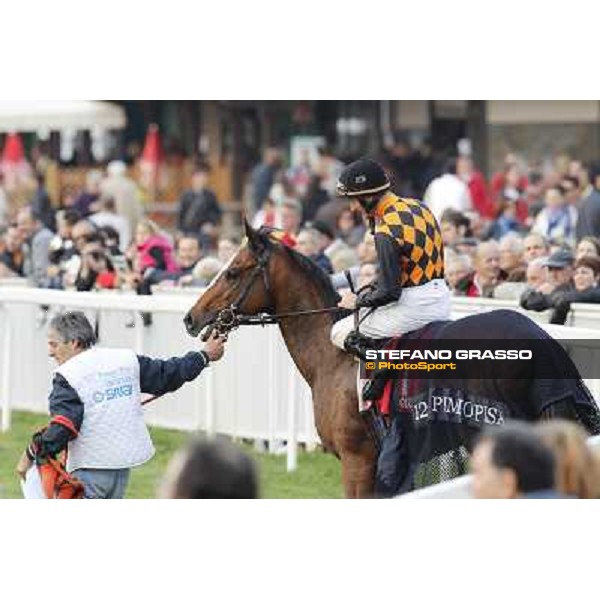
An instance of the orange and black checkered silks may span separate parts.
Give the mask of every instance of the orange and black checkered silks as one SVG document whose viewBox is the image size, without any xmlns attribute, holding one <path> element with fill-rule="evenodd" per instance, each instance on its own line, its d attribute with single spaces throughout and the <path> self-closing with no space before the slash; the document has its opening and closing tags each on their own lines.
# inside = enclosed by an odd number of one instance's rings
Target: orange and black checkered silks
<svg viewBox="0 0 600 600">
<path fill-rule="evenodd" d="M 443 245 L 440 227 L 430 210 L 418 200 L 402 198 L 388 192 L 379 202 L 375 211 L 375 234 L 382 234 L 390 236 L 400 245 L 400 251 L 402 272 L 400 285 L 403 287 L 419 286 L 435 279 L 444 278 L 444 260 Z"/>
</svg>

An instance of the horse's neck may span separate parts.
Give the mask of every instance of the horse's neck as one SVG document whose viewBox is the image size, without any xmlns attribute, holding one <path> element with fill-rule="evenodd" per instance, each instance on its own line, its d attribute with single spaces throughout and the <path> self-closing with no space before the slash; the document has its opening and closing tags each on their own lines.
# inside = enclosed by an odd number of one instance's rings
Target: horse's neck
<svg viewBox="0 0 600 600">
<path fill-rule="evenodd" d="M 287 347 L 297 367 L 304 378 L 311 387 L 319 376 L 325 376 L 340 365 L 347 356 L 334 346 L 330 340 L 330 331 L 333 323 L 329 313 L 319 314 L 285 318 L 280 321 L 280 328 Z M 298 279 L 289 287 L 284 299 L 276 298 L 276 313 L 283 313 L 327 308 L 314 284 L 302 282 Z"/>
</svg>

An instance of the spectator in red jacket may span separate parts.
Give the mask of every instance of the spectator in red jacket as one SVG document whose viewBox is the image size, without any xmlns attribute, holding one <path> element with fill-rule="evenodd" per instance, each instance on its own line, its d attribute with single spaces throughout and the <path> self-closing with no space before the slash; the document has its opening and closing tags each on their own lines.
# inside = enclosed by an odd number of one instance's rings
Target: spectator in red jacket
<svg viewBox="0 0 600 600">
<path fill-rule="evenodd" d="M 503 198 L 509 198 L 518 202 L 517 211 L 517 218 L 521 223 L 525 223 L 528 215 L 528 206 L 524 198 L 524 195 L 528 185 L 527 177 L 522 173 L 517 161 L 516 156 L 512 154 L 507 154 L 504 160 L 504 169 L 500 172 L 496 172 L 492 177 L 490 185 L 492 201 L 497 211 L 499 201 Z"/>
<path fill-rule="evenodd" d="M 495 215 L 494 206 L 489 196 L 485 179 L 482 173 L 476 169 L 470 156 L 460 156 L 457 160 L 457 175 L 467 184 L 473 208 L 478 212 L 481 217 L 489 219 L 493 219 Z"/>
</svg>

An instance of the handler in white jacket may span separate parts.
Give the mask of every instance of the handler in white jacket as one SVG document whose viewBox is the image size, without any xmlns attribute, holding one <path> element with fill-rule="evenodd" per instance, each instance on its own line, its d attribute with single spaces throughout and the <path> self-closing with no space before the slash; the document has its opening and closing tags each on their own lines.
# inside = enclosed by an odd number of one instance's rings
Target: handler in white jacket
<svg viewBox="0 0 600 600">
<path fill-rule="evenodd" d="M 48 334 L 49 355 L 55 359 L 59 365 L 54 374 L 52 390 L 49 397 L 51 419 L 48 427 L 42 432 L 35 435 L 17 465 L 17 472 L 23 478 L 34 462 L 42 462 L 48 456 L 54 456 L 68 447 L 67 470 L 84 484 L 86 498 L 124 498 L 131 468 L 146 463 L 154 454 L 154 447 L 144 420 L 140 396 L 142 392 L 159 395 L 176 390 L 186 382 L 194 380 L 211 361 L 219 360 L 224 354 L 224 342 L 219 338 L 209 340 L 202 352 L 189 352 L 185 356 L 162 360 L 137 355 L 130 349 L 97 348 L 93 329 L 83 312 L 75 311 L 57 315 L 51 321 Z"/>
</svg>

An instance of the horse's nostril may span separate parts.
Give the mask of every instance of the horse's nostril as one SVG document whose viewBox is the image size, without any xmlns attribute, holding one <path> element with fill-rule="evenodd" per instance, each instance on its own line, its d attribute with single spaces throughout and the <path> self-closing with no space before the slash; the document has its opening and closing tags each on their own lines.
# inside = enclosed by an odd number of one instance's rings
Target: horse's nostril
<svg viewBox="0 0 600 600">
<path fill-rule="evenodd" d="M 193 319 L 190 312 L 188 312 L 185 316 L 183 320 L 187 330 L 190 331 L 192 327 L 193 323 Z"/>
</svg>

